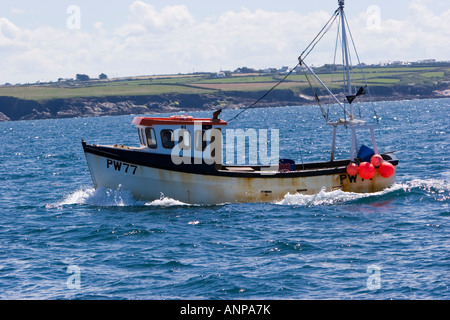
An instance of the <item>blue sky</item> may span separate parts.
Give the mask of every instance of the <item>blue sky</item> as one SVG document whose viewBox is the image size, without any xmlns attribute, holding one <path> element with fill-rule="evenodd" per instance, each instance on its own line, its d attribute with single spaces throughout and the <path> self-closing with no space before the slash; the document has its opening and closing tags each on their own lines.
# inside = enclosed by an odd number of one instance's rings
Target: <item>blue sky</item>
<svg viewBox="0 0 450 320">
<path fill-rule="evenodd" d="M 56 80 L 61 77 L 74 77 L 76 73 L 85 73 L 94 78 L 103 72 L 110 76 L 124 76 L 230 70 L 243 66 L 258 68 L 289 66 L 295 65 L 297 56 L 315 35 L 337 7 L 337 0 L 302 1 L 286 0 L 271 1 L 259 0 L 242 1 L 166 0 L 127 0 L 115 1 L 93 0 L 32 1 L 28 0 L 5 0 L 0 3 L 0 82 L 20 83 Z M 388 1 L 346 0 L 346 12 L 361 60 L 368 63 L 400 60 L 409 61 L 434 58 L 440 60 L 450 60 L 450 0 L 406 0 Z M 310 64 L 320 65 L 329 62 L 334 50 L 334 34 L 311 56 Z M 79 14 L 67 9 L 74 5 L 79 9 Z"/>
</svg>

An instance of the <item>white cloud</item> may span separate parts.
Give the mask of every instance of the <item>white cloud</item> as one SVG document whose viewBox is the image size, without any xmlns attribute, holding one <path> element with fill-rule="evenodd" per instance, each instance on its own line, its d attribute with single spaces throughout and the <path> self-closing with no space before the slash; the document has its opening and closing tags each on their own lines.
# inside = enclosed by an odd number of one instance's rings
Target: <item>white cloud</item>
<svg viewBox="0 0 450 320">
<path fill-rule="evenodd" d="M 116 34 L 125 38 L 123 50 L 134 54 L 134 61 L 139 60 L 140 65 L 139 69 L 152 73 L 165 72 L 169 73 L 197 71 L 205 70 L 214 71 L 220 68 L 231 69 L 244 65 L 262 68 L 279 64 L 281 59 L 287 63 L 295 60 L 308 39 L 302 37 L 302 33 L 310 35 L 321 27 L 324 22 L 329 18 L 329 14 L 325 12 L 319 12 L 304 17 L 298 13 L 291 11 L 282 13 L 268 12 L 260 10 L 252 11 L 246 8 L 241 8 L 239 12 L 231 11 L 225 12 L 216 19 L 207 19 L 200 21 L 196 21 L 187 13 L 183 14 L 179 21 L 172 21 L 170 28 L 166 25 L 162 25 L 158 21 L 176 12 L 181 8 L 173 7 L 167 7 L 159 12 L 155 11 L 153 7 L 147 6 L 147 10 L 138 10 L 140 14 L 134 13 L 129 22 L 121 26 L 116 30 Z M 158 32 L 153 32 L 156 26 L 160 26 Z M 132 13 L 136 10 L 132 4 Z M 308 23 L 303 22 L 308 18 Z M 139 7 L 143 4 L 139 2 Z"/>
<path fill-rule="evenodd" d="M 45 26 L 37 28 L 20 28 L 6 18 L 0 18 L 0 82 L 33 82 L 39 80 L 55 80 L 61 77 L 73 77 L 78 73 L 85 73 L 94 77 L 103 72 L 111 76 L 116 75 L 120 76 L 198 71 L 216 71 L 220 69 L 232 69 L 243 66 L 262 68 L 286 65 L 293 66 L 298 56 L 331 16 L 332 12 L 319 11 L 306 14 L 300 11 L 272 12 L 261 10 L 250 10 L 244 7 L 238 10 L 224 12 L 216 17 L 196 19 L 187 6 L 167 6 L 161 9 L 142 1 L 135 1 L 129 6 L 128 20 L 120 25 L 108 29 L 102 22 L 96 21 L 90 31 L 65 29 Z M 370 28 L 367 24 L 368 14 L 363 12 L 356 16 L 348 17 L 355 41 L 362 61 L 372 63 L 389 60 L 415 60 L 431 58 L 450 61 L 450 9 L 435 14 L 423 1 L 412 1 L 408 9 L 408 17 L 403 20 L 381 19 L 379 28 Z M 336 31 L 332 30 L 308 58 L 309 64 L 332 63 Z"/>
<path fill-rule="evenodd" d="M 135 1 L 130 7 L 130 11 L 132 14 L 132 19 L 139 24 L 146 27 L 147 31 L 166 31 L 188 26 L 194 22 L 194 19 L 185 5 L 166 6 L 160 11 L 156 10 L 155 6 L 139 1 Z"/>
<path fill-rule="evenodd" d="M 13 41 L 19 37 L 20 33 L 20 29 L 6 18 L 0 18 L 0 45 L 3 45 L 8 43 L 11 41 Z"/>
<path fill-rule="evenodd" d="M 412 1 L 407 9 L 409 14 L 406 19 L 402 20 L 386 19 L 381 19 L 379 28 L 369 28 L 365 26 L 368 16 L 364 13 L 350 20 L 351 25 L 353 30 L 359 30 L 354 33 L 360 55 L 363 60 L 368 60 L 371 62 L 376 62 L 390 60 L 412 61 L 416 60 L 434 58 L 438 60 L 450 60 L 450 50 L 447 44 L 450 42 L 450 9 L 436 14 L 420 1 Z"/>
</svg>

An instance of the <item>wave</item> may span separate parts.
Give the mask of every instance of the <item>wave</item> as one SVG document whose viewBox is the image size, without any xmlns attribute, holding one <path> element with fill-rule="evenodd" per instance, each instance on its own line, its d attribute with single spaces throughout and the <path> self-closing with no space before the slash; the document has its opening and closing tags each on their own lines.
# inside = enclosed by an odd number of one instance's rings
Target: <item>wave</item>
<svg viewBox="0 0 450 320">
<path fill-rule="evenodd" d="M 432 179 L 423 180 L 421 179 L 416 179 L 403 183 L 397 183 L 390 187 L 382 191 L 373 193 L 359 193 L 345 192 L 341 190 L 331 191 L 327 191 L 323 189 L 318 193 L 313 195 L 295 194 L 286 194 L 283 200 L 274 203 L 280 205 L 320 206 L 327 205 L 332 205 L 346 203 L 356 201 L 363 199 L 372 200 L 370 199 L 379 200 L 386 197 L 407 196 L 417 193 L 432 196 L 437 201 L 445 201 L 450 200 L 450 184 L 444 180 Z"/>
<path fill-rule="evenodd" d="M 425 191 L 429 193 L 436 193 L 434 192 L 441 193 L 450 192 L 450 184 L 448 181 L 439 179 L 425 179 L 427 180 L 419 179 L 415 179 L 408 182 L 402 184 L 404 190 L 407 191 L 412 191 L 415 189 L 421 190 Z"/>
<path fill-rule="evenodd" d="M 160 199 L 154 200 L 150 202 L 145 203 L 146 206 L 161 206 L 165 207 L 174 206 L 191 206 L 190 204 L 184 203 L 180 201 L 171 198 L 165 197 L 162 193 Z"/>
<path fill-rule="evenodd" d="M 402 184 L 402 190 L 409 194 L 416 193 L 428 196 L 432 198 L 437 201 L 446 201 L 450 200 L 450 184 L 447 180 L 433 179 L 416 179 Z"/>
<path fill-rule="evenodd" d="M 180 201 L 166 197 L 162 193 L 160 198 L 150 202 L 141 201 L 134 198 L 130 191 L 120 188 L 115 189 L 99 188 L 98 189 L 92 188 L 82 188 L 64 197 L 63 200 L 54 204 L 47 204 L 45 208 L 55 208 L 72 205 L 89 205 L 103 207 L 113 207 L 136 206 L 158 206 L 162 207 L 179 206 L 188 206 L 190 205 Z"/>
<path fill-rule="evenodd" d="M 72 205 L 88 205 L 109 207 L 118 206 L 132 206 L 140 203 L 133 197 L 129 191 L 118 188 L 119 189 L 109 189 L 101 188 L 97 189 L 93 188 L 82 188 L 64 197 L 64 199 L 54 204 L 49 204 L 45 207 L 51 208 L 67 206 Z"/>
<path fill-rule="evenodd" d="M 313 195 L 295 194 L 286 194 L 282 200 L 274 203 L 278 205 L 284 205 L 317 206 L 342 204 L 363 199 L 378 201 L 387 198 L 402 197 L 417 194 L 420 196 L 426 195 L 437 201 L 446 201 L 450 200 L 450 185 L 446 180 L 430 179 L 415 179 L 404 183 L 398 183 L 382 191 L 373 193 L 359 193 L 345 192 L 341 190 L 331 191 L 327 191 L 323 189 L 318 193 Z M 54 208 L 72 205 L 88 205 L 104 207 L 139 206 L 161 207 L 184 206 L 197 206 L 199 205 L 185 203 L 178 200 L 166 197 L 162 193 L 160 198 L 149 202 L 135 199 L 129 191 L 121 188 L 115 189 L 95 188 L 82 188 L 64 197 L 64 199 L 54 204 L 47 204 L 45 208 Z"/>
<path fill-rule="evenodd" d="M 397 190 L 401 189 L 401 185 L 395 185 L 380 192 L 370 193 L 361 193 L 345 192 L 341 190 L 329 191 L 322 189 L 319 193 L 311 195 L 306 195 L 297 193 L 295 194 L 286 194 L 283 200 L 274 203 L 280 205 L 290 205 L 313 206 L 331 205 L 350 202 L 351 201 L 368 198 L 378 198 L 383 195 L 388 194 Z"/>
</svg>

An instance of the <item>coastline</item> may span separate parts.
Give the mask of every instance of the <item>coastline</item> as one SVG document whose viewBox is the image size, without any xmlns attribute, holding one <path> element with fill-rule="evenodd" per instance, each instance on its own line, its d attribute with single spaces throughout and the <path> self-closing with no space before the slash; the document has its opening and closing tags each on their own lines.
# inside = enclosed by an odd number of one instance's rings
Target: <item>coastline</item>
<svg viewBox="0 0 450 320">
<path fill-rule="evenodd" d="M 266 91 L 222 91 L 212 93 L 180 94 L 174 93 L 155 95 L 121 96 L 69 98 L 61 98 L 44 101 L 28 100 L 5 96 L 0 96 L 0 122 L 10 121 L 92 117 L 139 114 L 174 113 L 188 111 L 204 111 L 221 109 L 239 109 L 251 104 L 259 98 Z M 373 102 L 427 99 L 450 98 L 428 88 L 409 86 L 405 88 L 379 87 L 370 88 L 372 97 L 364 97 L 360 102 L 369 101 Z M 279 89 L 274 91 L 255 106 L 261 108 L 294 105 L 310 105 L 314 103 L 314 98 L 303 93 L 300 94 L 288 89 Z"/>
</svg>

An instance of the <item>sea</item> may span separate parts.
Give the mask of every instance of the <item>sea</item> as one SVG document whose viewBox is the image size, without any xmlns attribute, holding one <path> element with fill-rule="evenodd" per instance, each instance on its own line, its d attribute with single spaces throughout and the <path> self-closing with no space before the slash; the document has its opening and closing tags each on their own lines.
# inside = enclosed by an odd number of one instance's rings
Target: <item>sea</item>
<svg viewBox="0 0 450 320">
<path fill-rule="evenodd" d="M 153 201 L 138 201 L 124 189 L 94 189 L 81 143 L 139 145 L 137 130 L 131 123 L 134 116 L 122 116 L 7 122 L 0 123 L 0 299 L 7 300 L 448 300 L 450 280 L 450 99 L 363 103 L 359 108 L 374 121 L 375 113 L 380 126 L 376 133 L 379 151 L 394 152 L 399 159 L 396 184 L 381 192 L 366 194 L 322 191 L 314 195 L 289 194 L 274 203 L 220 203 L 216 205 L 189 204 L 162 195 Z M 329 160 L 332 132 L 317 106 L 288 106 L 272 108 L 251 108 L 229 124 L 229 128 L 279 129 L 280 156 L 300 162 Z M 343 128 L 338 132 L 336 158 L 349 158 L 349 130 Z M 233 117 L 239 110 L 224 110 L 220 117 L 226 120 Z M 195 117 L 211 117 L 211 112 L 188 112 Z M 358 141 L 370 145 L 369 137 L 362 135 Z M 329 113 L 343 118 L 343 112 L 338 109 Z"/>
</svg>

